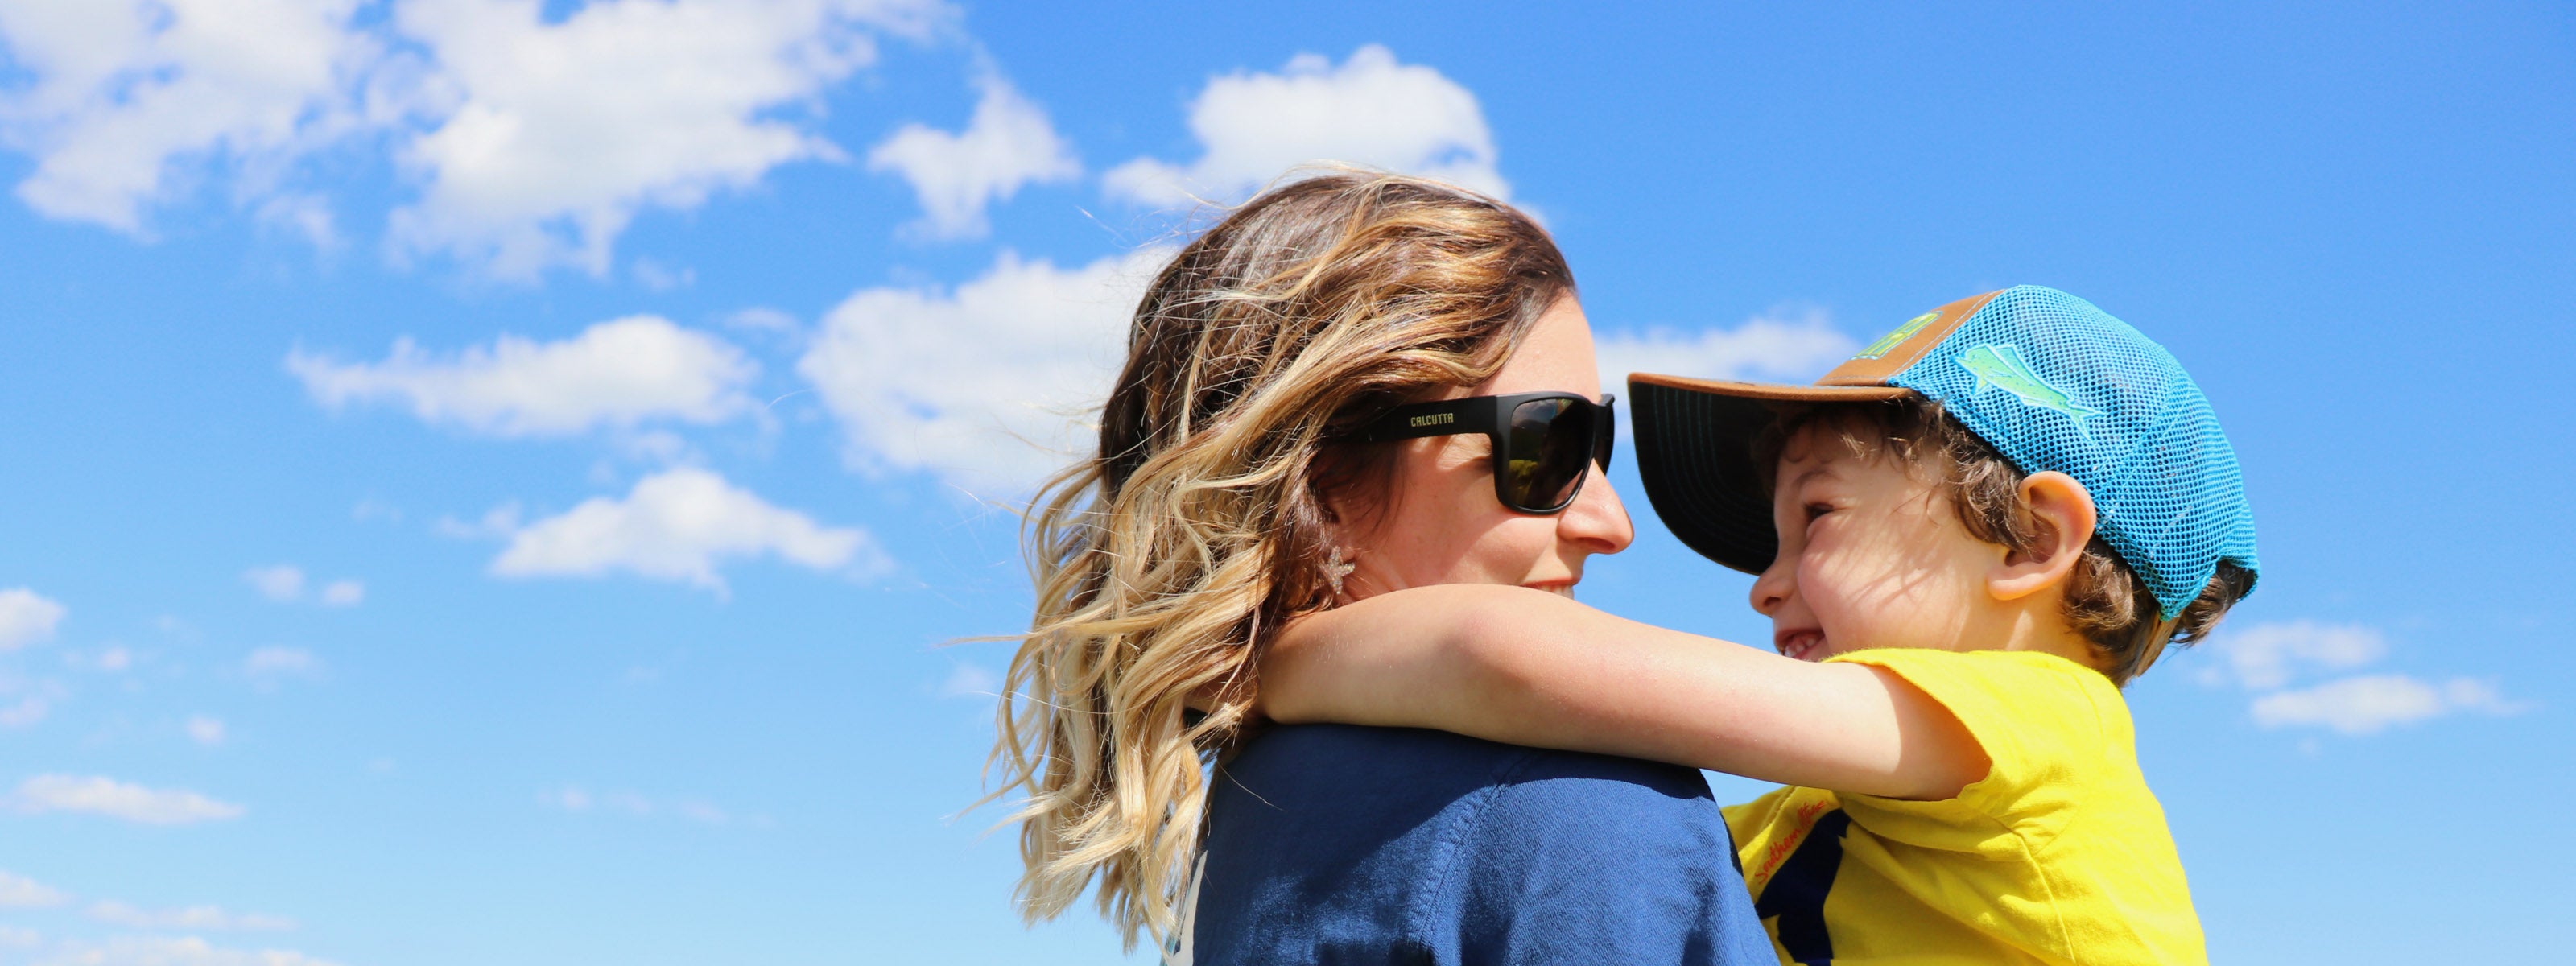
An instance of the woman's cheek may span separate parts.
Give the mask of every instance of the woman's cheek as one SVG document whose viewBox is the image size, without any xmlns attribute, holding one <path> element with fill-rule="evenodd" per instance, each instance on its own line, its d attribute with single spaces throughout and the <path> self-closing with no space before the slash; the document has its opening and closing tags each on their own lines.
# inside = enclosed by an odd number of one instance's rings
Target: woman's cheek
<svg viewBox="0 0 2576 966">
<path fill-rule="evenodd" d="M 1531 539 L 1531 527 L 1520 525 L 1522 520 L 1485 518 L 1456 520 L 1460 533 L 1478 533 L 1479 537 L 1472 544 L 1470 573 L 1456 575 L 1460 582 L 1518 585 L 1530 571 L 1539 553 L 1546 549 L 1544 542 Z"/>
</svg>

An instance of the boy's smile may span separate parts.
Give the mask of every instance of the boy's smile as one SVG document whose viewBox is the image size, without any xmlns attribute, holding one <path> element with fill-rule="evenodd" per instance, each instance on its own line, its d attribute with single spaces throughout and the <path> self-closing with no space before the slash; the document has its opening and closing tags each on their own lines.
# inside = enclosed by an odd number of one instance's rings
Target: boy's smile
<svg viewBox="0 0 2576 966">
<path fill-rule="evenodd" d="M 1774 647 L 1782 655 L 1800 660 L 1821 659 L 1824 637 L 1821 630 L 1806 628 L 1775 628 Z"/>
</svg>

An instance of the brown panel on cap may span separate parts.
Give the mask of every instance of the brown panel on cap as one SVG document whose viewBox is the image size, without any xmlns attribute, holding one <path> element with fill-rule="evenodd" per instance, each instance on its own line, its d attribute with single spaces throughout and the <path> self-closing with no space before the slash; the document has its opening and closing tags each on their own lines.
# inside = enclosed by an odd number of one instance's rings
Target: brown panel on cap
<svg viewBox="0 0 2576 966">
<path fill-rule="evenodd" d="M 1818 386 L 1881 386 L 1890 378 L 1915 364 L 1932 346 L 1936 345 L 2002 290 L 1955 301 L 1909 321 L 1872 344 L 1818 380 Z"/>
<path fill-rule="evenodd" d="M 1629 382 L 1724 396 L 1761 400 L 1799 402 L 1872 402 L 1893 400 L 1912 395 L 1914 390 L 1881 386 L 1852 386 L 1796 385 L 1701 379 L 1646 373 L 1631 373 Z"/>
</svg>

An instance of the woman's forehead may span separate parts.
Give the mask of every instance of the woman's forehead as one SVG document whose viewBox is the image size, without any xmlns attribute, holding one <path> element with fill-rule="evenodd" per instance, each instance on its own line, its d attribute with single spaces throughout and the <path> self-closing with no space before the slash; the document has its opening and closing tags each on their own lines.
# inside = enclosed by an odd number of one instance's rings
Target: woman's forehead
<svg viewBox="0 0 2576 966">
<path fill-rule="evenodd" d="M 1597 397 L 1599 390 L 1594 347 L 1590 328 L 1577 300 L 1564 296 L 1550 306 L 1532 325 L 1511 357 L 1477 392 L 1481 394 L 1504 394 L 1532 391 L 1562 391 Z"/>
</svg>

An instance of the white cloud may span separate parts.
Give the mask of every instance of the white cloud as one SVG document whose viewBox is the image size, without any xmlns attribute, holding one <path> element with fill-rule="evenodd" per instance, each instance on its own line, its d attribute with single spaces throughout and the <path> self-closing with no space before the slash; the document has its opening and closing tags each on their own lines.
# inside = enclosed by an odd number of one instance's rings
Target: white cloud
<svg viewBox="0 0 2576 966">
<path fill-rule="evenodd" d="M 68 697 L 68 691 L 59 681 L 28 678 L 0 669 L 0 698 L 15 697 L 14 701 L 0 705 L 0 728 L 19 728 L 33 725 L 45 719 L 56 704 Z M 67 662 L 78 666 L 78 655 L 66 655 Z"/>
<path fill-rule="evenodd" d="M 775 336 L 802 337 L 802 326 L 795 316 L 778 309 L 762 306 L 754 306 L 735 311 L 725 316 L 720 322 L 729 328 Z"/>
<path fill-rule="evenodd" d="M 694 268 L 668 266 L 659 260 L 647 257 L 637 259 L 632 263 L 631 272 L 636 281 L 651 291 L 664 292 L 693 285 L 697 279 Z"/>
<path fill-rule="evenodd" d="M 731 343 L 655 316 L 637 315 L 599 323 L 568 339 L 546 343 L 504 334 L 489 347 L 471 346 L 451 357 L 424 350 L 407 338 L 397 340 L 384 362 L 342 364 L 326 356 L 293 350 L 285 362 L 319 404 L 334 410 L 353 404 L 389 401 L 405 405 L 421 420 L 504 437 L 571 435 L 604 426 L 624 428 L 657 418 L 712 425 L 755 408 L 744 388 L 758 375 L 758 365 Z"/>
<path fill-rule="evenodd" d="M 1296 166 L 1318 161 L 1346 162 L 1436 178 L 1505 199 L 1510 189 L 1496 168 L 1498 153 L 1474 93 L 1428 66 L 1402 64 L 1382 45 L 1360 47 L 1338 68 L 1320 54 L 1299 54 L 1280 73 L 1242 72 L 1213 78 L 1189 107 L 1187 125 L 1205 152 L 1197 161 L 1182 165 L 1141 157 L 1106 172 L 1102 183 L 1112 195 L 1149 205 L 1183 205 L 1196 198 L 1225 201 L 1242 198 Z"/>
<path fill-rule="evenodd" d="M 877 36 L 927 37 L 952 11 L 935 0 L 593 0 L 552 22 L 533 0 L 417 0 L 383 5 L 347 0 L 14 0 L 0 4 L 0 41 L 31 80 L 0 96 L 0 141 L 36 160 L 17 194 L 40 213 L 146 235 L 148 209 L 215 182 L 260 222 L 331 246 L 339 240 L 328 198 L 310 187 L 315 160 L 338 148 L 391 146 L 419 193 L 390 216 L 391 249 L 398 255 L 449 254 L 500 277 L 527 278 L 566 264 L 605 276 L 616 236 L 644 209 L 690 210 L 717 192 L 747 188 L 781 163 L 842 157 L 816 130 L 824 92 L 875 61 Z"/>
<path fill-rule="evenodd" d="M 517 531 L 521 527 L 522 511 L 517 502 L 509 502 L 492 508 L 475 521 L 462 521 L 450 516 L 442 516 L 433 527 L 441 536 L 457 539 L 494 539 L 506 537 Z"/>
<path fill-rule="evenodd" d="M 362 581 L 351 579 L 343 579 L 334 581 L 322 588 L 317 598 L 320 603 L 326 606 L 340 607 L 353 606 L 363 601 L 365 594 L 365 586 Z"/>
<path fill-rule="evenodd" d="M 1026 184 L 1064 181 L 1079 177 L 1082 168 L 1070 145 L 1056 133 L 1043 109 L 1020 94 L 1004 79 L 990 71 L 976 79 L 982 95 L 965 130 L 953 134 L 916 123 L 906 125 L 871 150 L 866 160 L 870 171 L 897 173 L 911 184 L 925 212 L 917 230 L 933 238 L 979 237 L 989 232 L 985 211 L 988 204 L 1007 200 Z"/>
<path fill-rule="evenodd" d="M 0 925 L 0 948 L 32 949 L 42 945 L 42 935 L 34 930 L 8 925 Z"/>
<path fill-rule="evenodd" d="M 104 777 L 51 774 L 26 778 L 5 801 L 7 806 L 22 813 L 75 812 L 99 814 L 139 823 L 169 825 L 238 818 L 245 812 L 241 806 L 212 799 L 197 792 L 179 789 L 153 789 Z"/>
<path fill-rule="evenodd" d="M 719 565 L 731 559 L 770 555 L 816 570 L 846 569 L 865 575 L 889 566 L 866 533 L 858 529 L 824 527 L 802 513 L 780 508 L 704 469 L 682 466 L 640 479 L 624 499 L 597 496 L 560 515 L 535 521 L 515 530 L 503 552 L 491 564 L 492 573 L 503 576 L 594 576 L 618 570 L 724 592 Z"/>
<path fill-rule="evenodd" d="M 36 908 L 58 906 L 68 901 L 69 897 L 65 893 L 29 878 L 0 870 L 0 908 Z"/>
<path fill-rule="evenodd" d="M 851 465 L 868 470 L 930 471 L 971 490 L 1022 491 L 1087 448 L 1077 416 L 1104 398 L 1125 354 L 1125 338 L 1137 299 L 1171 250 L 1149 249 L 1069 270 L 1004 252 L 987 274 L 947 291 L 927 288 L 872 288 L 858 291 L 829 312 L 798 367 L 843 426 Z"/>
<path fill-rule="evenodd" d="M 270 600 L 278 602 L 289 602 L 299 599 L 303 594 L 306 578 L 302 570 L 294 565 L 281 565 L 251 568 L 243 573 L 243 579 L 256 591 Z"/>
<path fill-rule="evenodd" d="M 1815 377 L 1850 355 L 1858 346 L 1852 338 L 1835 329 L 1826 314 L 1811 310 L 1800 313 L 1775 312 L 1752 318 L 1731 329 L 1708 328 L 1691 334 L 1658 328 L 1642 332 L 1603 332 L 1596 334 L 1596 352 L 1602 384 L 1607 391 L 1622 393 L 1629 373 L 1646 372 L 1701 378 L 1784 381 L 1804 381 Z"/>
<path fill-rule="evenodd" d="M 288 918 L 254 913 L 244 914 L 233 913 L 211 904 L 164 910 L 145 910 L 122 902 L 102 901 L 92 904 L 86 911 L 88 916 L 97 921 L 130 928 L 160 930 L 223 930 L 278 931 L 295 929 L 296 923 Z"/>
<path fill-rule="evenodd" d="M 11 728 L 24 727 L 42 721 L 52 710 L 52 701 L 44 695 L 31 695 L 5 706 L 0 706 L 0 727 Z"/>
<path fill-rule="evenodd" d="M 2455 709 L 2500 716 L 2524 713 L 2536 707 L 2536 703 L 2505 698 L 2492 682 L 2466 678 L 2454 678 L 2443 685 L 2443 693 L 2446 703 Z"/>
<path fill-rule="evenodd" d="M 2250 716 L 2265 728 L 2304 726 L 2324 727 L 2346 735 L 2371 735 L 2392 727 L 2465 712 L 2496 716 L 2519 714 L 2532 706 L 2505 698 L 2491 683 L 2461 676 L 2438 682 L 2403 674 L 2389 673 L 2348 676 L 2301 688 L 2287 688 L 2292 682 L 2317 674 L 2352 670 L 2376 662 L 2389 652 L 2385 636 L 2375 628 L 2352 624 L 2332 624 L 2305 619 L 2257 624 L 2222 632 L 2198 648 L 2224 658 L 2225 666 L 2205 668 L 2197 676 L 2206 685 L 2235 684 L 2258 693 L 2250 703 Z"/>
<path fill-rule="evenodd" d="M 242 574 L 244 581 L 262 596 L 274 602 L 289 603 L 303 600 L 308 588 L 307 574 L 299 567 L 289 564 L 250 568 Z M 315 595 L 315 600 L 322 605 L 338 607 L 352 606 L 362 601 L 365 593 L 364 583 L 354 579 L 339 579 L 321 587 Z"/>
<path fill-rule="evenodd" d="M 197 715 L 190 718 L 184 723 L 184 730 L 192 740 L 202 745 L 211 746 L 222 744 L 227 738 L 227 728 L 223 720 L 205 715 Z"/>
<path fill-rule="evenodd" d="M 332 962 L 292 950 L 272 949 L 248 950 L 216 946 L 199 937 L 118 937 L 101 941 L 67 940 L 58 945 L 52 956 L 31 961 L 31 966 L 337 966 Z"/>
<path fill-rule="evenodd" d="M 318 249 L 331 250 L 339 248 L 342 242 L 335 215 L 327 198 L 317 194 L 289 192 L 276 195 L 259 204 L 253 212 L 255 219 L 266 228 L 283 231 L 301 237 Z"/>
<path fill-rule="evenodd" d="M 1001 684 L 1001 677 L 991 669 L 972 662 L 959 662 L 939 687 L 939 693 L 944 697 L 989 698 L 995 697 Z"/>
<path fill-rule="evenodd" d="M 130 669 L 135 661 L 132 652 L 121 644 L 106 648 L 95 658 L 92 665 L 96 670 L 106 673 L 120 673 Z"/>
<path fill-rule="evenodd" d="M 702 799 L 682 798 L 660 802 L 636 791 L 616 790 L 594 793 L 578 785 L 568 784 L 539 790 L 537 800 L 543 806 L 573 813 L 586 813 L 596 809 L 603 812 L 616 812 L 639 818 L 668 814 L 702 824 L 719 826 L 732 824 L 736 818 L 724 809 Z M 755 815 L 751 820 L 756 825 L 764 820 Z"/>
<path fill-rule="evenodd" d="M 540 804 L 571 812 L 581 812 L 589 810 L 593 804 L 593 799 L 588 791 L 578 786 L 567 785 L 557 788 L 541 789 L 536 796 Z"/>
<path fill-rule="evenodd" d="M 24 0 L 0 4 L 0 33 L 15 64 L 33 74 L 33 82 L 0 99 L 0 138 L 35 157 L 35 170 L 16 188 L 20 199 L 49 217 L 93 222 L 131 234 L 145 234 L 145 208 L 183 193 L 197 178 L 180 163 L 191 158 L 215 161 L 237 170 L 243 194 L 266 194 L 300 157 L 355 130 L 361 116 L 362 73 L 381 53 L 380 43 L 349 28 L 359 0 Z M 306 200 L 277 211 L 307 233 L 330 233 L 328 210 Z"/>
<path fill-rule="evenodd" d="M 638 463 L 667 466 L 682 463 L 704 462 L 696 449 L 683 436 L 663 429 L 620 434 L 613 441 L 615 450 L 628 459 Z M 593 475 L 605 481 L 614 479 L 615 471 L 604 463 L 594 465 Z"/>
<path fill-rule="evenodd" d="M 2305 619 L 2287 622 L 2269 622 L 2223 631 L 2199 650 L 2214 652 L 2227 660 L 2226 672 L 2208 668 L 2203 675 L 2204 683 L 2222 683 L 2231 673 L 2237 683 L 2251 690 L 2279 689 L 2304 672 L 2350 670 L 2378 660 L 2387 653 L 2387 643 L 2379 630 L 2359 625 L 2322 623 Z"/>
<path fill-rule="evenodd" d="M 2251 709 L 2254 719 L 2264 727 L 2323 726 L 2348 735 L 2373 734 L 2394 725 L 2407 724 L 2460 712 L 2507 716 L 2528 710 L 2528 705 L 2506 699 L 2489 683 L 2463 677 L 2436 684 L 2398 673 L 2349 677 L 2307 688 L 2266 694 L 2255 699 Z"/>
<path fill-rule="evenodd" d="M 62 604 L 44 597 L 25 587 L 0 590 L 0 652 L 12 651 L 24 645 L 50 638 L 68 610 Z"/>
<path fill-rule="evenodd" d="M 245 659 L 243 666 L 244 673 L 256 682 L 268 683 L 287 676 L 310 676 L 320 671 L 320 660 L 306 650 L 281 646 L 265 646 L 253 650 Z"/>
<path fill-rule="evenodd" d="M 704 801 L 691 799 L 675 802 L 672 806 L 672 811 L 683 818 L 708 825 L 725 825 L 731 823 L 731 816 L 722 809 Z"/>
<path fill-rule="evenodd" d="M 572 265 L 605 275 L 616 235 L 645 207 L 690 210 L 718 191 L 747 188 L 778 164 L 842 156 L 836 147 L 780 110 L 810 104 L 828 87 L 875 60 L 874 31 L 919 36 L 946 12 L 938 4 L 897 0 L 612 0 L 590 3 L 555 23 L 544 23 L 539 4 L 522 0 L 416 0 L 395 10 L 400 30 L 433 50 L 438 79 L 454 100 L 436 127 L 404 145 L 403 158 L 427 180 L 421 201 L 393 213 L 392 236 L 401 250 L 458 254 L 504 277 L 530 277 L 553 265 Z"/>
<path fill-rule="evenodd" d="M 720 326 L 741 334 L 750 340 L 770 346 L 782 352 L 801 352 L 806 344 L 806 332 L 802 322 L 794 315 L 768 306 L 751 306 L 728 313 L 717 319 Z M 811 390 L 799 390 L 771 400 L 763 410 L 774 409 L 784 398 L 801 394 Z"/>
</svg>

